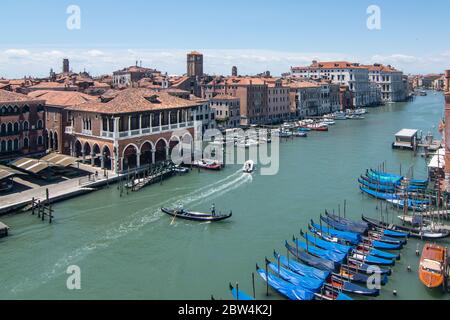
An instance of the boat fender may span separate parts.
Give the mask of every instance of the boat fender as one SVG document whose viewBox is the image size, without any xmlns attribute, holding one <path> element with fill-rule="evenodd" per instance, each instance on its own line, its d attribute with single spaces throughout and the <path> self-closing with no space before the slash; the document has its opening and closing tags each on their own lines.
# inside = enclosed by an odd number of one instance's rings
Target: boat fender
<svg viewBox="0 0 450 320">
<path fill-rule="evenodd" d="M 411 272 L 411 266 L 408 265 L 407 270 L 409 272 Z"/>
<path fill-rule="evenodd" d="M 397 290 L 394 289 L 393 291 L 393 295 L 396 296 L 397 296 Z"/>
</svg>

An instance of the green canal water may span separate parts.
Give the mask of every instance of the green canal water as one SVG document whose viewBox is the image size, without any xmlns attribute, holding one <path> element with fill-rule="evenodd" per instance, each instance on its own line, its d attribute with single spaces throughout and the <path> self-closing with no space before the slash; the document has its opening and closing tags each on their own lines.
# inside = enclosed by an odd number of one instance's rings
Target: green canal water
<svg viewBox="0 0 450 320">
<path fill-rule="evenodd" d="M 318 215 L 326 209 L 334 210 L 347 199 L 347 216 L 357 219 L 364 213 L 377 218 L 376 201 L 361 195 L 356 179 L 366 168 L 376 167 L 385 160 L 389 169 L 398 173 L 400 162 L 404 168 L 414 165 L 415 178 L 426 177 L 426 161 L 406 151 L 395 151 L 390 148 L 395 133 L 402 128 L 416 128 L 437 135 L 437 124 L 443 112 L 443 95 L 430 93 L 427 97 L 418 97 L 414 102 L 393 104 L 377 109 L 371 109 L 365 120 L 352 120 L 339 122 L 326 133 L 311 133 L 307 139 L 296 138 L 282 143 L 280 147 L 280 171 L 275 176 L 245 176 L 240 171 L 242 165 L 230 165 L 220 172 L 192 172 L 187 175 L 172 178 L 159 185 L 150 186 L 138 192 L 121 197 L 114 186 L 55 205 L 56 219 L 54 224 L 43 223 L 29 214 L 10 215 L 0 219 L 11 227 L 11 236 L 0 241 L 0 299 L 209 299 L 212 293 L 216 299 L 229 299 L 228 283 L 239 281 L 241 289 L 251 293 L 251 275 L 257 262 L 263 265 L 265 256 L 271 257 L 274 248 L 285 254 L 284 240 L 288 240 L 302 228 L 306 229 L 310 218 L 318 219 Z M 397 263 L 387 286 L 383 287 L 380 299 L 449 299 L 438 291 L 429 291 L 422 286 L 417 277 L 418 258 L 415 253 L 417 241 L 411 240 L 402 252 L 402 260 Z M 191 209 L 208 210 L 213 202 L 218 210 L 233 210 L 233 218 L 226 222 L 214 224 L 201 224 L 172 219 L 158 211 L 162 205 L 176 205 L 180 200 Z M 81 268 L 81 290 L 66 289 L 67 269 L 72 264 Z M 264 282 L 256 275 L 257 298 L 266 299 Z M 272 291 L 269 299 L 280 299 Z M 397 298 L 392 295 L 394 288 L 399 292 Z M 406 271 L 408 264 L 412 269 L 411 274 Z"/>
</svg>

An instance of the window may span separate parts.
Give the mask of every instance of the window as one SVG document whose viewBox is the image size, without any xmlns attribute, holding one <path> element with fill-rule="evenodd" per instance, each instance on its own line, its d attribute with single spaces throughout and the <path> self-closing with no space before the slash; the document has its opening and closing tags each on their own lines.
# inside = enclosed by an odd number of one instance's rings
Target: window
<svg viewBox="0 0 450 320">
<path fill-rule="evenodd" d="M 41 146 L 43 145 L 43 137 L 41 136 L 39 136 L 37 140 L 38 145 Z"/>
<path fill-rule="evenodd" d="M 28 121 L 24 121 L 23 124 L 23 129 L 24 131 L 28 131 L 29 129 L 29 122 Z"/>
<path fill-rule="evenodd" d="M 25 148 L 29 148 L 29 139 L 28 138 L 24 138 L 23 143 L 23 147 Z"/>
<path fill-rule="evenodd" d="M 38 120 L 37 125 L 37 129 L 42 129 L 43 127 L 43 121 L 42 120 Z"/>
</svg>

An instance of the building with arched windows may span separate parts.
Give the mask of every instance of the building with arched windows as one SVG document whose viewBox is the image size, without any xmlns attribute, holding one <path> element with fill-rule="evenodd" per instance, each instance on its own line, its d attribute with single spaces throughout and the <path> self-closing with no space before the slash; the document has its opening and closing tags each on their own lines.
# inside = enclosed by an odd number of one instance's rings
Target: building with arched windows
<svg viewBox="0 0 450 320">
<path fill-rule="evenodd" d="M 96 97 L 79 92 L 70 91 L 38 90 L 29 93 L 28 96 L 36 99 L 45 100 L 45 121 L 44 125 L 46 129 L 46 139 L 48 143 L 47 147 L 49 151 L 59 152 L 66 154 L 70 154 L 70 145 L 71 137 L 70 133 L 66 133 L 66 127 L 71 125 L 70 124 L 65 108 L 90 101 L 94 101 L 98 99 Z"/>
<path fill-rule="evenodd" d="M 65 130 L 71 134 L 70 155 L 79 158 L 101 168 L 111 169 L 117 172 L 136 168 L 153 163 L 170 159 L 171 152 L 180 142 L 191 145 L 193 141 L 195 116 L 199 107 L 203 105 L 204 101 L 182 99 L 167 92 L 158 92 L 141 88 L 131 88 L 116 92 L 113 96 L 95 101 L 91 101 L 66 108 L 70 124 Z"/>
<path fill-rule="evenodd" d="M 45 100 L 37 99 L 21 94 L 3 90 L 0 90 L 0 159 L 13 159 L 20 156 L 44 153 L 46 149 L 43 140 L 45 125 L 45 114 L 44 110 Z"/>
</svg>

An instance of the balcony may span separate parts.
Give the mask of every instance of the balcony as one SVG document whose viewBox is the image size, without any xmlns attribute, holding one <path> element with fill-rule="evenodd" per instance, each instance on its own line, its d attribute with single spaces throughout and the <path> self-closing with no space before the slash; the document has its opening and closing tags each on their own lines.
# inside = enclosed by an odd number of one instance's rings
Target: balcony
<svg viewBox="0 0 450 320">
<path fill-rule="evenodd" d="M 82 132 L 83 135 L 92 135 L 92 130 L 83 129 Z"/>
<path fill-rule="evenodd" d="M 68 134 L 73 134 L 74 132 L 74 130 L 72 126 L 67 126 L 65 129 L 65 133 Z"/>
</svg>

